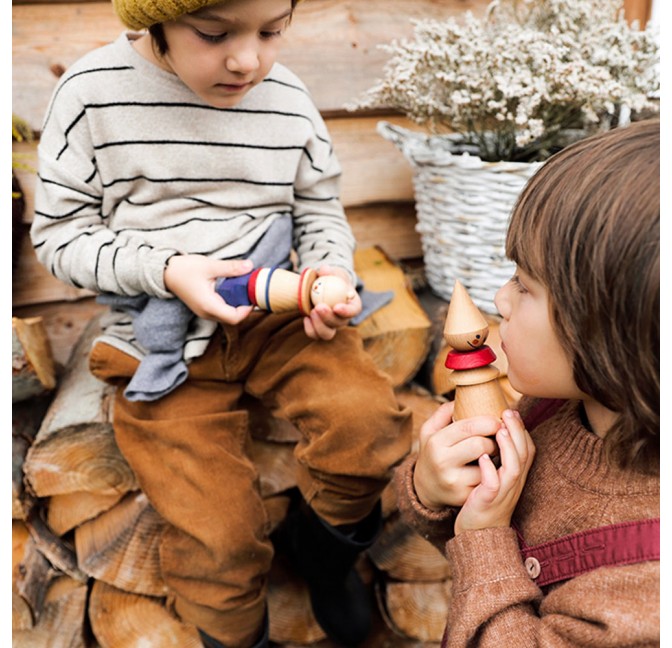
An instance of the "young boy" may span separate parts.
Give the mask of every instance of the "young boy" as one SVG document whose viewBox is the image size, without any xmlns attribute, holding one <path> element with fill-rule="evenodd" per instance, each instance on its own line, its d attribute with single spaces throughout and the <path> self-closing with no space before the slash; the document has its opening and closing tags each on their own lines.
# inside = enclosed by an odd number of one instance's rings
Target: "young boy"
<svg viewBox="0 0 672 648">
<path fill-rule="evenodd" d="M 512 387 L 524 395 L 517 412 L 505 409 L 501 418 L 478 416 L 453 421 L 454 403 L 443 404 L 421 428 L 418 454 L 408 458 L 396 473 L 400 509 L 408 522 L 442 551 L 452 567 L 452 599 L 442 645 L 446 648 L 566 646 L 616 647 L 660 646 L 660 127 L 658 120 L 638 122 L 585 139 L 553 155 L 527 184 L 513 211 L 505 248 L 516 267 L 515 276 L 496 293 L 495 302 L 502 317 L 500 333 Z M 499 448 L 499 466 L 489 457 Z"/>
<path fill-rule="evenodd" d="M 103 294 L 112 307 L 90 355 L 93 374 L 118 386 L 114 415 L 115 436 L 143 491 L 169 525 L 160 547 L 161 569 L 177 614 L 197 627 L 206 646 L 267 646 L 266 580 L 273 552 L 257 474 L 249 457 L 248 415 L 239 402 L 244 394 L 258 398 L 274 415 L 291 421 L 303 435 L 296 447 L 298 485 L 305 502 L 291 516 L 296 523 L 287 530 L 287 543 L 309 584 L 315 615 L 329 636 L 346 645 L 359 643 L 369 631 L 369 597 L 353 567 L 359 553 L 374 541 L 380 525 L 380 493 L 410 446 L 410 412 L 399 407 L 388 379 L 377 370 L 348 321 L 362 310 L 360 298 L 332 307 L 320 304 L 305 318 L 293 313 L 271 314 L 228 304 L 213 290 L 216 278 L 239 276 L 270 260 L 287 265 L 293 248 L 300 268 L 311 267 L 354 283 L 353 238 L 338 197 L 339 167 L 324 123 L 300 80 L 276 61 L 282 35 L 291 20 L 294 0 L 114 0 L 115 9 L 128 28 L 149 32 L 122 35 L 115 42 L 85 56 L 61 78 L 45 119 L 39 148 L 40 166 L 32 239 L 40 261 L 60 280 Z M 148 357 L 161 362 L 146 371 Z M 127 391 L 132 378 L 142 389 Z"/>
</svg>

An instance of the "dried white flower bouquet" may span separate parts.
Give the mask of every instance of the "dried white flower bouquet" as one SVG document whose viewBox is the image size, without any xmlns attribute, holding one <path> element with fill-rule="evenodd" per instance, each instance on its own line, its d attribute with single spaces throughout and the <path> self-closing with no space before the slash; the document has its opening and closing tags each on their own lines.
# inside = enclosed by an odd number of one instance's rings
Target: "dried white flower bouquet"
<svg viewBox="0 0 672 648">
<path fill-rule="evenodd" d="M 414 20 L 414 38 L 380 46 L 391 55 L 381 80 L 350 108 L 393 107 L 434 133 L 450 130 L 462 135 L 465 143 L 475 145 L 482 160 L 540 161 L 563 146 L 568 129 L 578 129 L 578 137 L 617 124 L 619 110 L 658 112 L 656 95 L 659 91 L 659 45 L 656 31 L 626 23 L 620 0 L 493 0 L 481 21 L 466 11 L 463 21 Z"/>
</svg>

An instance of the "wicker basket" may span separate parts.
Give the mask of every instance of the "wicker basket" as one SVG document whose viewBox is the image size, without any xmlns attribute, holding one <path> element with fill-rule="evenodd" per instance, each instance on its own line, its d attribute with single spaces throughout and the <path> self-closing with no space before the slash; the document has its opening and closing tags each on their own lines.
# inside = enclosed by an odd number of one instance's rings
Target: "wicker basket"
<svg viewBox="0 0 672 648">
<path fill-rule="evenodd" d="M 520 192 L 528 180 L 542 163 L 485 162 L 478 157 L 474 148 L 461 144 L 460 135 L 429 136 L 381 121 L 378 125 L 379 133 L 397 146 L 412 165 L 418 223 L 416 227 L 421 236 L 427 279 L 432 290 L 443 299 L 450 300 L 455 279 L 459 279 L 479 308 L 486 313 L 495 314 L 494 298 L 496 291 L 512 276 L 514 265 L 505 257 L 504 244 L 509 216 Z"/>
</svg>

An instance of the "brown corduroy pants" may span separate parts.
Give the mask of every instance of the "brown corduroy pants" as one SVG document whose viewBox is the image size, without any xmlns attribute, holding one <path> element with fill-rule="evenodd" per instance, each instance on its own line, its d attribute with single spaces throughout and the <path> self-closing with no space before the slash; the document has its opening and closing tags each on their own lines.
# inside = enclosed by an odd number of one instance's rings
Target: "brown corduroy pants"
<svg viewBox="0 0 672 648">
<path fill-rule="evenodd" d="M 168 525 L 160 546 L 160 561 L 163 577 L 173 596 L 178 614 L 227 646 L 246 647 L 256 640 L 265 614 L 266 578 L 274 552 L 268 537 L 268 521 L 258 486 L 258 475 L 249 456 L 250 436 L 247 411 L 239 404 L 244 393 L 260 400 L 274 416 L 293 422 L 302 437 L 294 449 L 298 467 L 297 483 L 304 497 L 321 518 L 334 525 L 355 523 L 369 514 L 391 476 L 391 469 L 409 452 L 411 441 L 410 411 L 399 407 L 388 379 L 378 371 L 354 329 L 342 329 L 332 341 L 313 341 L 304 334 L 301 318 L 291 314 L 254 313 L 236 327 L 221 326 L 203 355 L 190 363 L 188 380 L 165 397 L 153 402 L 130 402 L 123 397 L 123 390 L 138 366 L 138 360 L 100 341 L 91 351 L 90 366 L 95 376 L 118 386 L 114 415 L 114 429 L 118 446 L 135 473 L 143 492 Z"/>
</svg>

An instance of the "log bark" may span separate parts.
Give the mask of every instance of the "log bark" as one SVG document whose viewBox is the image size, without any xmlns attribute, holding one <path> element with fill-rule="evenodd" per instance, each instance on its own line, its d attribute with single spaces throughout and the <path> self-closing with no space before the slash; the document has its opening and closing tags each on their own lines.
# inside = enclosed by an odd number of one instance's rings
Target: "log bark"
<svg viewBox="0 0 672 648">
<path fill-rule="evenodd" d="M 33 622 L 29 627 L 33 627 L 34 623 L 38 621 L 42 612 L 45 597 L 49 584 L 58 573 L 38 549 L 36 541 L 29 536 L 22 548 L 21 557 L 16 566 L 16 579 L 14 586 L 16 593 L 27 605 Z"/>
<path fill-rule="evenodd" d="M 260 490 L 262 497 L 268 497 L 279 494 L 296 486 L 297 461 L 294 455 L 294 443 L 277 443 L 254 439 L 251 445 L 251 457 L 259 474 L 260 480 Z"/>
<path fill-rule="evenodd" d="M 23 437 L 12 435 L 12 519 L 25 520 L 33 503 L 32 497 L 26 493 L 23 481 L 23 466 L 27 452 L 30 446 L 30 441 Z"/>
<path fill-rule="evenodd" d="M 12 631 L 14 632 L 31 629 L 34 625 L 32 614 L 30 607 L 26 600 L 17 593 L 12 590 Z"/>
<path fill-rule="evenodd" d="M 34 497 L 26 490 L 24 482 L 24 464 L 29 449 L 33 442 L 50 401 L 52 395 L 36 396 L 26 401 L 14 403 L 12 409 L 12 519 L 20 519 L 25 520 L 34 503 Z"/>
<path fill-rule="evenodd" d="M 27 552 L 30 551 L 29 546 L 32 542 L 28 529 L 24 523 L 13 519 L 12 527 L 12 630 L 23 630 L 32 628 L 34 624 L 33 612 L 27 599 L 19 593 L 19 583 L 25 576 L 27 569 L 25 564 Z M 44 560 L 40 553 L 40 558 Z"/>
<path fill-rule="evenodd" d="M 52 390 L 56 385 L 56 369 L 48 337 L 41 317 L 25 319 L 12 317 L 12 402 L 18 402 Z"/>
<path fill-rule="evenodd" d="M 85 631 L 85 622 L 87 595 L 88 591 L 86 585 L 62 575 L 50 584 L 45 599 L 44 608 L 37 623 L 33 628 L 13 632 L 12 643 L 12 648 L 87 648 L 88 640 Z"/>
<path fill-rule="evenodd" d="M 31 510 L 26 520 L 26 525 L 37 548 L 56 570 L 80 582 L 86 582 L 87 575 L 78 568 L 74 548 L 71 543 L 55 535 L 48 527 L 41 517 L 41 510 L 36 507 Z"/>
<path fill-rule="evenodd" d="M 30 305 L 20 306 L 15 302 L 12 312 L 21 317 L 29 317 L 38 316 L 42 317 L 51 344 L 58 375 L 62 375 L 63 369 L 68 363 L 76 345 L 90 321 L 107 309 L 107 306 L 97 303 L 92 296 L 75 301 L 64 303 L 61 299 L 60 292 L 42 295 L 31 293 L 28 287 L 26 297 L 35 302 Z M 35 271 L 40 275 L 47 270 L 40 266 L 35 265 Z M 41 299 L 52 299 L 56 300 L 49 303 L 42 303 Z M 60 284 L 59 289 L 65 284 Z"/>
</svg>

